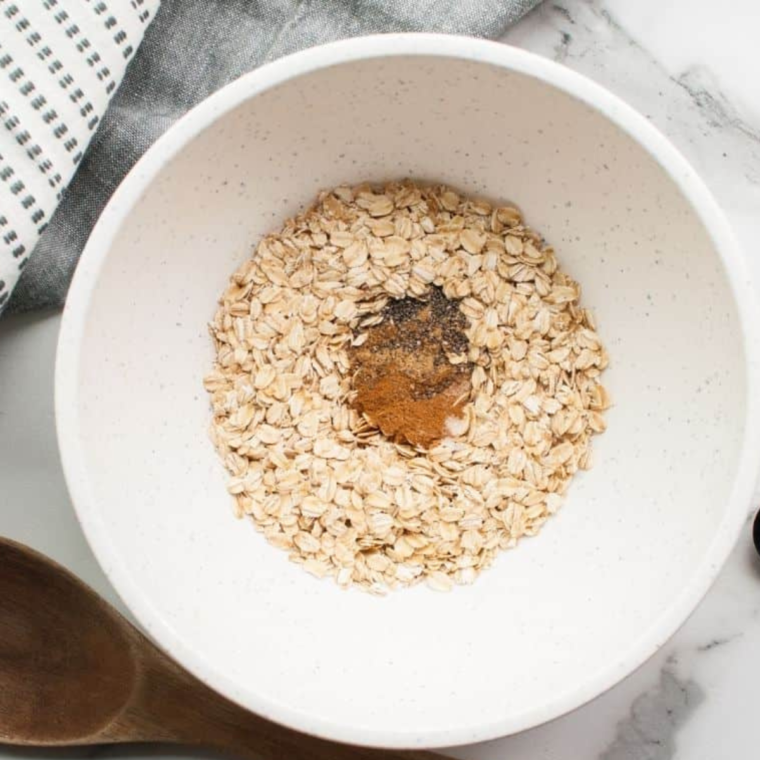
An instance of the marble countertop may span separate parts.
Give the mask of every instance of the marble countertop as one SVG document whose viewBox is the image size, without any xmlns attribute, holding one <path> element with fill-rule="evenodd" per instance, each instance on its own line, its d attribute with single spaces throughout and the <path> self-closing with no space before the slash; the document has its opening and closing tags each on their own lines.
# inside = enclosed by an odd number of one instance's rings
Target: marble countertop
<svg viewBox="0 0 760 760">
<path fill-rule="evenodd" d="M 508 32 L 503 41 L 557 60 L 603 84 L 645 114 L 676 144 L 705 179 L 729 217 L 747 253 L 756 281 L 760 283 L 760 141 L 760 93 L 753 74 L 760 66 L 760 48 L 754 39 L 760 20 L 758 0 L 626 0 L 548 0 Z M 602 760 L 749 760 L 758 756 L 755 723 L 760 702 L 760 562 L 750 544 L 750 519 L 760 499 L 747 505 L 748 527 L 714 587 L 677 635 L 652 659 L 612 690 L 575 712 L 536 729 L 490 743 L 450 750 L 451 756 L 473 760 L 584 760 L 594 758 Z M 58 314 L 5 318 L 0 328 L 0 532 L 39 549 L 72 569 L 124 612 L 93 557 L 80 530 L 67 495 L 58 458 L 53 419 L 53 360 L 59 320 Z M 0 748 L 0 758 L 115 757 L 180 757 L 164 749 L 100 748 L 57 753 Z"/>
</svg>

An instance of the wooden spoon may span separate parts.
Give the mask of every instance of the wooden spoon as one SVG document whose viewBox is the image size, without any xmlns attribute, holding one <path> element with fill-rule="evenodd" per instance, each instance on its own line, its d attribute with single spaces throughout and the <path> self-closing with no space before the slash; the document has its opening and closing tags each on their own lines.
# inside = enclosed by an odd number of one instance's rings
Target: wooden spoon
<svg viewBox="0 0 760 760">
<path fill-rule="evenodd" d="M 19 745 L 60 746 L 131 742 L 161 742 L 204 746 L 254 760 L 441 760 L 440 754 L 369 749 L 339 744 L 294 732 L 248 712 L 217 694 L 175 664 L 84 583 L 50 559 L 18 543 L 0 538 L 0 742 Z"/>
</svg>

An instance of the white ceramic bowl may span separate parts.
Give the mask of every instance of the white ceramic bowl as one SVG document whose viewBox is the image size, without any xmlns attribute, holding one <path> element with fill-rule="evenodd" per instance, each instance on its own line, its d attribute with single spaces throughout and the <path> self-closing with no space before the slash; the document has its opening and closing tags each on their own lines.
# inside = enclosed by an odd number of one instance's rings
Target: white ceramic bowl
<svg viewBox="0 0 760 760">
<path fill-rule="evenodd" d="M 444 36 L 394 35 L 329 44 L 268 64 L 217 93 L 178 122 L 133 169 L 102 216 L 79 266 L 64 316 L 57 370 L 57 421 L 66 477 L 82 524 L 101 564 L 131 610 L 161 646 L 209 685 L 260 714 L 307 732 L 363 745 L 436 746 L 484 740 L 537 725 L 595 697 L 641 664 L 678 628 L 713 581 L 746 517 L 758 462 L 758 431 L 754 406 L 756 325 L 742 262 L 718 207 L 686 162 L 646 120 L 602 88 L 554 63 L 499 44 Z M 206 435 L 210 409 L 201 382 L 213 356 L 206 326 L 229 275 L 250 252 L 252 243 L 324 188 L 345 182 L 408 176 L 445 181 L 471 193 L 514 200 L 556 247 L 562 265 L 583 284 L 585 303 L 594 308 L 613 362 L 605 378 L 616 404 L 608 415 L 609 431 L 595 441 L 596 466 L 574 482 L 563 512 L 469 587 L 442 596 L 421 586 L 379 599 L 314 580 L 232 514 L 222 469 Z"/>
</svg>

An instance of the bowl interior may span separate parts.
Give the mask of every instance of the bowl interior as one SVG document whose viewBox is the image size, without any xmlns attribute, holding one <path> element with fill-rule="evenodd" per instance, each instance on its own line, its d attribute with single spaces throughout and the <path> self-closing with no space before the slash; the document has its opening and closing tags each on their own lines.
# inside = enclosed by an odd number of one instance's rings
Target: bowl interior
<svg viewBox="0 0 760 760">
<path fill-rule="evenodd" d="M 739 318 L 722 264 L 699 217 L 657 161 L 609 119 L 541 79 L 482 61 L 402 56 L 345 62 L 283 82 L 225 113 L 162 168 L 116 230 L 106 258 L 96 239 L 82 266 L 96 269 L 80 339 L 60 350 L 75 353 L 76 390 L 62 399 L 75 423 L 62 432 L 62 444 L 78 448 L 79 464 L 68 469 L 80 514 L 102 563 L 142 622 L 171 653 L 213 685 L 254 710 L 308 731 L 359 742 L 391 745 L 442 744 L 487 738 L 526 727 L 577 705 L 628 672 L 673 631 L 668 615 L 702 563 L 723 520 L 738 464 L 747 390 Z M 232 513 L 223 470 L 207 437 L 210 409 L 201 383 L 213 356 L 206 327 L 225 282 L 259 237 L 311 200 L 319 189 L 342 183 L 408 177 L 448 182 L 468 193 L 515 201 L 557 250 L 561 265 L 582 283 L 584 303 L 594 309 L 613 362 L 605 377 L 615 405 L 608 415 L 609 431 L 595 441 L 595 466 L 573 482 L 567 503 L 536 539 L 526 539 L 471 586 L 443 596 L 421 586 L 380 599 L 312 579 Z M 137 170 L 150 173 L 160 155 Z"/>
</svg>

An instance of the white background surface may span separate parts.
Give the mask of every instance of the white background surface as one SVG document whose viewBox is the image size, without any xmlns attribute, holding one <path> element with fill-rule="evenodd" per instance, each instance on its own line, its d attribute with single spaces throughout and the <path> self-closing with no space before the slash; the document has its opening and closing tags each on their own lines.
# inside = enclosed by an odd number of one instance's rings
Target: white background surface
<svg viewBox="0 0 760 760">
<path fill-rule="evenodd" d="M 760 93 L 752 73 L 760 67 L 760 51 L 754 38 L 760 19 L 760 6 L 753 0 L 727 0 L 720 5 L 706 0 L 609 0 L 605 3 L 576 0 L 560 4 L 549 1 L 507 34 L 506 41 L 558 60 L 604 84 L 645 114 L 672 139 L 706 180 L 728 214 L 747 251 L 756 276 L 760 275 L 760 255 L 755 245 L 760 228 Z M 604 760 L 743 760 L 756 757 L 755 725 L 760 695 L 760 562 L 754 555 L 749 542 L 749 504 L 747 530 L 715 587 L 686 625 L 650 662 L 610 692 L 575 713 L 523 734 L 476 747 L 459 748 L 451 754 L 464 758 L 509 758 L 513 760 L 579 760 L 598 757 Z M 65 490 L 54 436 L 52 382 L 57 314 L 5 319 L 0 326 L 0 533 L 30 544 L 67 565 L 118 606 L 79 529 Z M 91 756 L 93 752 L 132 757 L 131 749 L 67 751 L 67 757 Z M 38 753 L 4 749 L 0 757 L 35 757 Z"/>
</svg>

